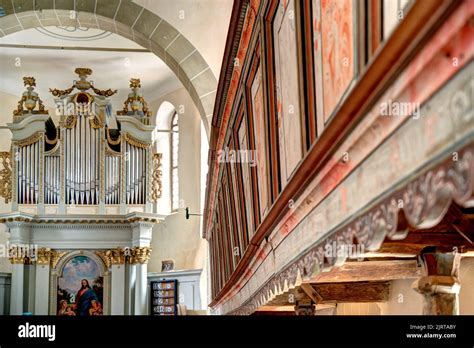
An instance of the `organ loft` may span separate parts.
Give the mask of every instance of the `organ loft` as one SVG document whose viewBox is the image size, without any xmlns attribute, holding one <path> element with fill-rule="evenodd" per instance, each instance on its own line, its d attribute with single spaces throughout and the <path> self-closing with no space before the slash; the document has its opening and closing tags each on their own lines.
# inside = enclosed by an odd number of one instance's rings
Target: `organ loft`
<svg viewBox="0 0 474 348">
<path fill-rule="evenodd" d="M 130 79 L 131 91 L 123 105 L 123 109 L 117 112 L 112 111 L 110 99 L 117 91 L 99 89 L 89 78 L 93 70 L 86 68 L 76 68 L 77 78 L 67 89 L 50 89 L 50 93 L 55 97 L 56 111 L 59 115 L 58 127 L 35 90 L 36 82 L 33 77 L 24 77 L 23 81 L 26 89 L 13 114 L 13 122 L 7 125 L 12 135 L 11 151 L 1 153 L 3 169 L 0 173 L 0 193 L 12 207 L 12 212 L 0 215 L 0 221 L 6 224 L 10 237 L 10 259 L 13 264 L 10 307 L 11 314 L 21 314 L 26 307 L 38 314 L 56 314 L 60 305 L 64 267 L 72 260 L 88 260 L 97 267 L 97 293 L 102 294 L 100 314 L 145 314 L 147 310 L 147 265 L 151 252 L 150 244 L 153 226 L 164 219 L 155 213 L 157 201 L 161 194 L 161 154 L 153 151 L 153 128 L 150 124 L 150 110 L 140 91 L 140 79 Z"/>
</svg>

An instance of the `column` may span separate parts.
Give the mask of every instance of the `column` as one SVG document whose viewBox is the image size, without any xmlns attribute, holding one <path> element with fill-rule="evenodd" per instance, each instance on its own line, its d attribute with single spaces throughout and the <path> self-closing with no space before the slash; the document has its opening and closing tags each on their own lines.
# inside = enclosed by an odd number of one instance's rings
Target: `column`
<svg viewBox="0 0 474 348">
<path fill-rule="evenodd" d="M 148 288 L 147 279 L 147 264 L 149 260 L 151 253 L 151 248 L 147 247 L 135 247 L 132 249 L 133 261 L 135 265 L 136 278 L 135 285 L 135 293 L 134 310 L 133 314 L 138 315 L 147 315 L 147 292 Z"/>
<path fill-rule="evenodd" d="M 111 283 L 111 315 L 125 315 L 125 259 L 124 250 L 121 248 L 111 249 L 112 254 L 111 261 L 112 276 Z"/>
<path fill-rule="evenodd" d="M 459 315 L 459 297 L 460 285 L 458 277 L 460 261 L 460 253 L 440 253 L 433 251 L 431 252 L 422 252 L 421 258 L 425 275 L 413 283 L 413 288 L 424 296 L 423 311 L 424 315 Z"/>
<path fill-rule="evenodd" d="M 24 283 L 24 257 L 11 256 L 10 261 L 12 264 L 11 290 L 10 303 L 10 315 L 23 315 L 23 305 Z"/>
<path fill-rule="evenodd" d="M 131 263 L 130 269 L 131 281 L 135 277 L 134 295 L 132 299 L 133 303 L 133 309 L 132 313 L 136 315 L 147 315 L 147 294 L 148 290 L 147 271 L 147 264 L 151 254 L 151 249 L 149 246 L 151 242 L 153 223 L 139 220 L 131 224 L 132 230 L 132 245 L 134 246 L 130 251 L 131 255 L 130 259 Z"/>
<path fill-rule="evenodd" d="M 25 285 L 24 283 L 25 271 L 24 267 L 25 259 L 31 259 L 32 255 L 29 246 L 31 228 L 30 228 L 29 224 L 22 221 L 6 222 L 10 234 L 9 241 L 10 248 L 9 249 L 9 258 L 12 265 L 11 292 L 10 301 L 10 315 L 21 315 L 24 311 L 24 295 L 25 293 L 24 289 Z"/>
<path fill-rule="evenodd" d="M 47 248 L 39 248 L 37 253 L 36 268 L 36 283 L 35 300 L 34 315 L 48 315 L 49 301 L 49 285 L 50 269 L 51 249 Z"/>
<path fill-rule="evenodd" d="M 128 278 L 128 282 L 127 301 L 128 305 L 127 306 L 127 315 L 133 315 L 134 313 L 135 295 L 136 273 L 136 266 L 133 262 L 133 259 L 130 259 L 130 263 L 128 265 L 128 271 L 129 269 Z"/>
</svg>

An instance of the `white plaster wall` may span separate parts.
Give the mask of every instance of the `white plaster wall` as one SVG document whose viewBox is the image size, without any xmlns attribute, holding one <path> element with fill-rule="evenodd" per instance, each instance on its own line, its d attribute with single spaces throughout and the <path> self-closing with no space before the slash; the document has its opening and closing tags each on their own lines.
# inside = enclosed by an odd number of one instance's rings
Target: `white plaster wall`
<svg viewBox="0 0 474 348">
<path fill-rule="evenodd" d="M 217 80 L 220 72 L 230 20 L 233 2 L 232 0 L 201 0 L 197 1 L 185 0 L 134 0 L 134 2 L 157 14 L 173 26 L 193 44 L 207 62 Z"/>
<path fill-rule="evenodd" d="M 336 315 L 380 315 L 380 308 L 378 307 L 378 303 L 338 303 L 336 309 Z"/>
<path fill-rule="evenodd" d="M 459 276 L 461 284 L 459 299 L 460 303 L 460 315 L 474 315 L 474 258 L 470 257 L 471 258 L 462 258 L 460 268 L 460 272 Z"/>
<path fill-rule="evenodd" d="M 175 270 L 203 269 L 203 274 L 206 274 L 206 241 L 201 238 L 200 224 L 202 218 L 192 215 L 189 220 L 185 219 L 184 207 L 189 207 L 191 213 L 201 213 L 201 119 L 198 111 L 186 90 L 181 88 L 150 103 L 151 108 L 155 114 L 164 100 L 173 104 L 179 115 L 180 142 L 179 147 L 179 189 L 182 202 L 182 208 L 170 215 L 160 224 L 153 229 L 152 247 L 153 251 L 148 267 L 149 272 L 161 272 L 161 260 L 171 259 L 175 261 Z M 163 197 L 160 204 L 169 208 L 170 191 L 169 175 L 169 150 L 163 156 Z M 162 148 L 166 148 L 167 140 L 164 135 L 157 134 L 161 139 Z M 163 128 L 162 124 L 158 121 L 159 128 Z M 207 287 L 202 287 L 204 292 Z M 164 208 L 159 206 L 160 211 Z"/>
<path fill-rule="evenodd" d="M 412 285 L 415 279 L 405 279 L 403 280 L 395 280 L 391 282 L 390 292 L 388 301 L 384 303 L 380 303 L 379 305 L 382 315 L 422 315 L 423 309 L 423 297 L 412 288 Z"/>
</svg>

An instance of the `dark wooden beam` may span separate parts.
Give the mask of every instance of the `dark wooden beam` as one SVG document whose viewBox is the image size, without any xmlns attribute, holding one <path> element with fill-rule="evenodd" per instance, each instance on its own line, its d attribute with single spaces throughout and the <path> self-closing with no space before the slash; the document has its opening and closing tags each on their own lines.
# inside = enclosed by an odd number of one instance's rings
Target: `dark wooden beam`
<svg viewBox="0 0 474 348">
<path fill-rule="evenodd" d="M 410 255 L 418 255 L 426 246 L 433 246 L 447 252 L 452 251 L 455 246 L 460 253 L 471 251 L 473 248 L 470 242 L 460 234 L 456 232 L 443 232 L 441 233 L 422 230 L 414 232 L 410 232 L 404 240 L 394 241 L 388 239 L 384 242 L 379 250 L 374 253 L 369 254 L 373 256 L 387 256 L 391 255 L 395 256 Z"/>
<path fill-rule="evenodd" d="M 349 282 L 347 283 L 312 283 L 311 285 L 322 298 L 321 303 L 328 303 L 357 302 L 384 302 L 388 300 L 389 296 L 390 282 Z"/>
<path fill-rule="evenodd" d="M 322 300 L 322 298 L 309 283 L 305 283 L 301 284 L 301 290 L 316 304 L 321 302 Z"/>
<path fill-rule="evenodd" d="M 463 237 L 471 244 L 474 245 L 474 223 L 472 222 L 464 215 L 462 210 L 456 205 L 452 204 L 449 210 L 446 215 L 446 219 L 449 223 L 453 230 L 457 232 Z"/>
<path fill-rule="evenodd" d="M 354 282 L 340 282 L 312 283 L 305 285 L 306 291 L 299 287 L 291 290 L 284 294 L 276 296 L 273 300 L 267 303 L 264 307 L 281 307 L 294 305 L 298 302 L 305 301 L 311 301 L 317 304 L 344 302 L 382 302 L 388 300 L 390 281 L 385 281 L 365 282 L 358 281 Z M 306 295 L 308 292 L 312 294 L 311 296 Z M 308 286 L 312 288 L 310 290 Z"/>
<path fill-rule="evenodd" d="M 313 279 L 311 279 L 311 283 L 326 283 L 349 282 L 372 281 L 385 281 L 399 279 L 407 279 L 416 278 L 421 276 L 421 268 L 416 260 L 392 260 L 388 261 L 365 261 L 347 262 L 339 267 L 335 267 L 330 271 L 321 273 Z M 307 287 L 304 291 L 308 294 Z"/>
</svg>

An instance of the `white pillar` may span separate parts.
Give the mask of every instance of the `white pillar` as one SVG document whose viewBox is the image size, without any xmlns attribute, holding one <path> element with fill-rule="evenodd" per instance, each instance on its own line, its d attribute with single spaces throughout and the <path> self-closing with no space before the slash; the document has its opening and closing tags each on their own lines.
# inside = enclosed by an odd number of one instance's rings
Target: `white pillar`
<svg viewBox="0 0 474 348">
<path fill-rule="evenodd" d="M 136 274 L 136 265 L 134 264 L 130 264 L 129 266 L 128 287 L 127 297 L 128 303 L 127 309 L 128 313 L 126 314 L 130 315 L 134 315 L 135 294 Z"/>
<path fill-rule="evenodd" d="M 34 315 L 48 315 L 49 299 L 49 282 L 50 268 L 49 263 L 45 264 L 36 264 L 36 275 L 35 300 Z"/>
<path fill-rule="evenodd" d="M 133 234 L 132 239 L 133 248 L 131 250 L 132 258 L 130 275 L 132 273 L 132 269 L 135 268 L 135 279 L 134 300 L 134 307 L 132 313 L 136 315 L 147 315 L 147 295 L 148 291 L 147 278 L 147 264 L 150 258 L 151 252 L 150 246 L 151 242 L 153 223 L 147 222 L 136 222 L 131 225 Z"/>
<path fill-rule="evenodd" d="M 12 267 L 11 290 L 10 315 L 23 315 L 23 297 L 24 291 L 23 287 L 24 283 L 24 263 L 13 263 Z"/>
<path fill-rule="evenodd" d="M 137 315 L 147 315 L 147 263 L 139 263 L 135 265 L 136 269 L 135 297 L 134 314 Z"/>
<path fill-rule="evenodd" d="M 112 264 L 111 283 L 111 315 L 125 315 L 125 264 Z"/>
</svg>

